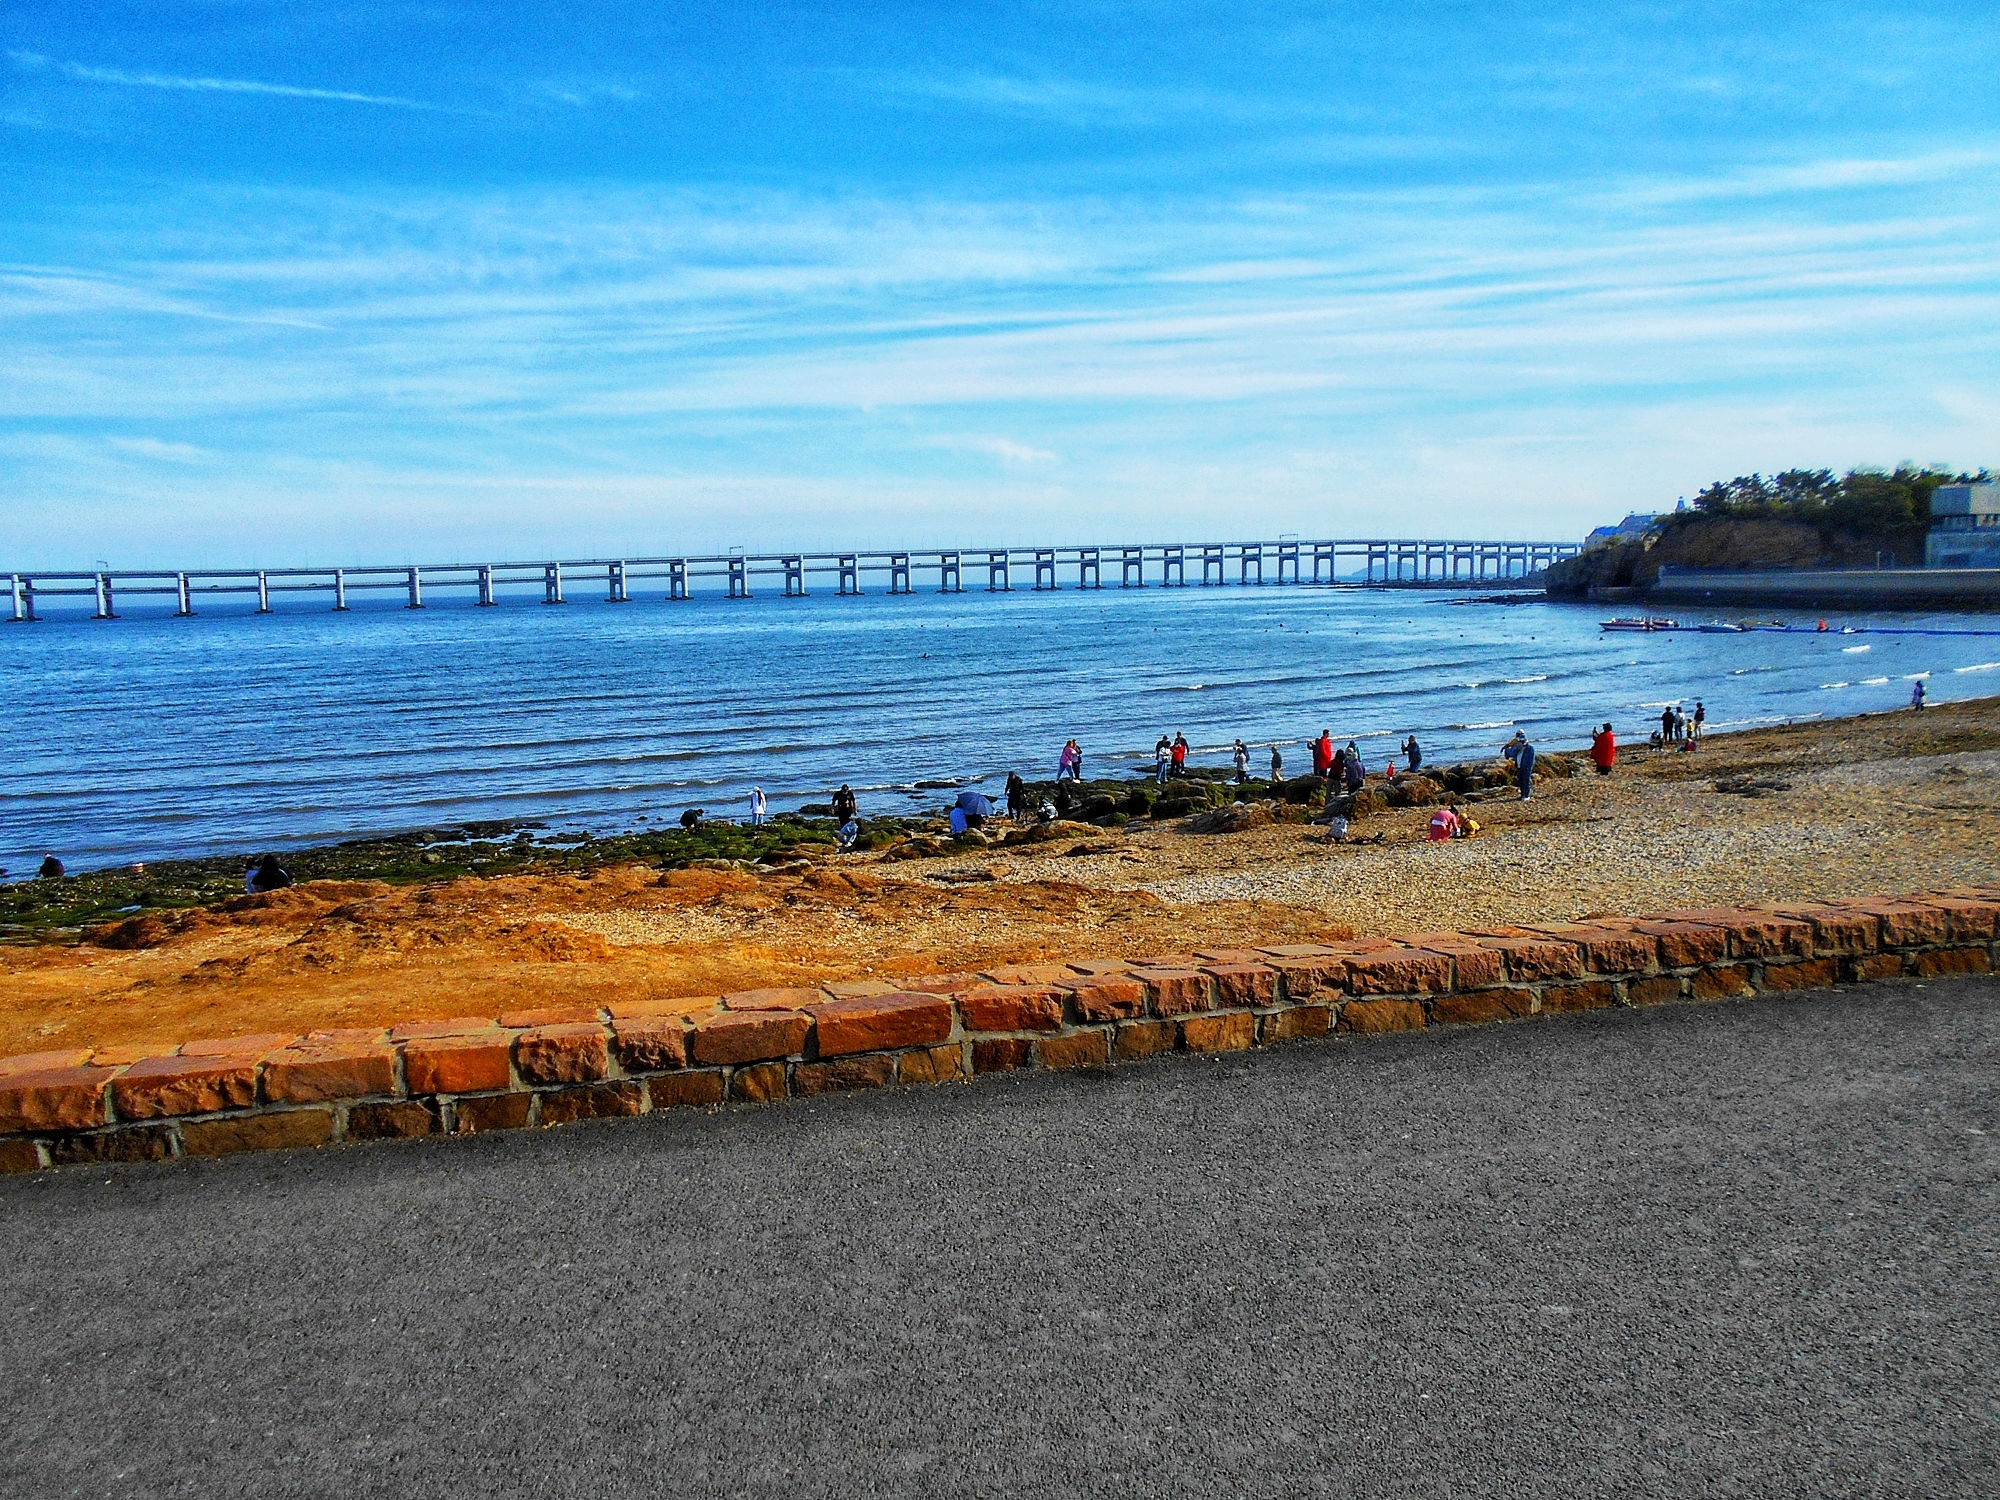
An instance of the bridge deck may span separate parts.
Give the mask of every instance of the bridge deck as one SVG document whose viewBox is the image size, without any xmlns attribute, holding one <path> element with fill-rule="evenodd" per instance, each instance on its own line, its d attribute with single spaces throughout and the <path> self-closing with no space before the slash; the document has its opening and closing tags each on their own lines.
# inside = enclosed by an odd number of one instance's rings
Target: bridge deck
<svg viewBox="0 0 2000 1500">
<path fill-rule="evenodd" d="M 543 603 L 566 603 L 566 588 L 585 579 L 604 588 L 608 602 L 631 602 L 635 584 L 662 583 L 665 599 L 688 599 L 698 583 L 714 582 L 730 597 L 752 597 L 754 580 L 778 580 L 785 597 L 804 596 L 810 579 L 832 579 L 839 595 L 860 594 L 864 578 L 886 581 L 888 593 L 914 593 L 919 584 L 945 592 L 1014 590 L 1017 579 L 1033 590 L 1117 587 L 1259 585 L 1471 587 L 1525 578 L 1580 550 L 1575 544 L 1481 540 L 1288 538 L 1272 541 L 781 552 L 311 568 L 63 571 L 17 571 L 11 574 L 11 620 L 33 621 L 40 601 L 65 598 L 89 599 L 94 619 L 117 618 L 117 601 L 132 596 L 171 596 L 178 615 L 192 615 L 197 597 L 255 596 L 259 612 L 270 612 L 273 594 L 330 593 L 334 610 L 346 610 L 350 591 L 404 593 L 408 608 L 423 608 L 425 590 L 472 590 L 479 605 L 492 605 L 501 589 L 540 589 Z"/>
</svg>

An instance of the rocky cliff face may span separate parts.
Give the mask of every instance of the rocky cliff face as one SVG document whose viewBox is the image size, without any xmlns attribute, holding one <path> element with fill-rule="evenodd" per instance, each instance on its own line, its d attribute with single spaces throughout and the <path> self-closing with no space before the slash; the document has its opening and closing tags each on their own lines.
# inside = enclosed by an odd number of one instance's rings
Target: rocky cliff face
<svg viewBox="0 0 2000 1500">
<path fill-rule="evenodd" d="M 1815 527 L 1787 521 L 1731 518 L 1698 518 L 1674 523 L 1646 536 L 1618 541 L 1555 564 L 1549 569 L 1545 586 L 1552 595 L 1585 597 L 1594 589 L 1631 587 L 1648 588 L 1657 581 L 1660 568 L 1730 570 L 1772 570 L 1873 565 L 1879 540 L 1824 533 Z M 1906 565 L 1920 558 L 1901 557 Z"/>
</svg>

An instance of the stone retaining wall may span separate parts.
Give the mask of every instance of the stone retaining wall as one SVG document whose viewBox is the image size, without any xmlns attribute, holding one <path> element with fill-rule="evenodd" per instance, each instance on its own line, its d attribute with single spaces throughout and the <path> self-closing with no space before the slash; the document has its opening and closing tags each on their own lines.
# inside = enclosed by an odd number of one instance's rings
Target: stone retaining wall
<svg viewBox="0 0 2000 1500">
<path fill-rule="evenodd" d="M 929 1085 L 1020 1068 L 1109 1069 L 1167 1051 L 1223 1052 L 1336 1033 L 1370 1034 L 1502 1021 L 1588 1009 L 1713 999 L 1883 979 L 1991 972 L 2000 935 L 2000 886 L 1885 898 L 1686 911 L 1537 926 L 1000 967 L 977 973 L 731 993 L 688 1015 L 685 1000 L 414 1022 L 389 1028 L 194 1040 L 174 1049 L 71 1049 L 0 1060 L 0 1171 L 32 1171 L 53 1165 L 202 1156 L 373 1139 L 527 1128 L 734 1101 L 761 1102 L 897 1084 Z"/>
</svg>

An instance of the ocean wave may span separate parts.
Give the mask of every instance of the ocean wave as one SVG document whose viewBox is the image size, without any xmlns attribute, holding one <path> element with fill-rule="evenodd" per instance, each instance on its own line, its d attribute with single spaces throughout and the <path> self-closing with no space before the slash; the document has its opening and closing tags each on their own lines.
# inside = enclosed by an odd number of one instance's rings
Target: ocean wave
<svg viewBox="0 0 2000 1500">
<path fill-rule="evenodd" d="M 1850 682 L 1840 682 L 1821 684 L 1820 686 L 1822 690 L 1828 690 L 1843 689 L 1852 685 Z"/>
<path fill-rule="evenodd" d="M 1442 726 L 1445 731 L 1478 731 L 1509 727 L 1514 726 L 1515 720 L 1480 723 L 1459 724 L 1455 723 Z"/>
<path fill-rule="evenodd" d="M 1551 680 L 1552 674 L 1541 674 L 1539 675 L 1516 678 L 1506 678 L 1499 680 L 1507 684 L 1516 685 L 1527 684 Z"/>
<path fill-rule="evenodd" d="M 1889 682 L 1890 678 L 1885 676 L 1862 679 L 1860 685 L 1883 685 Z"/>
<path fill-rule="evenodd" d="M 1866 644 L 1862 645 L 1841 648 L 1843 654 L 1854 654 L 1868 652 L 1872 650 L 1872 646 Z"/>
<path fill-rule="evenodd" d="M 1977 664 L 1954 668 L 1954 672 L 1959 674 L 2000 669 L 2000 662 Z"/>
</svg>

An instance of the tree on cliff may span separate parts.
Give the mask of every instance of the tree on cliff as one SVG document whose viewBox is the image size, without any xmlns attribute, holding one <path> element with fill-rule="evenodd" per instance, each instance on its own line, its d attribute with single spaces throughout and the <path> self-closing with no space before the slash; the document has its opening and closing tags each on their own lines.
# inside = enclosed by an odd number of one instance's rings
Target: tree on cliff
<svg viewBox="0 0 2000 1500">
<path fill-rule="evenodd" d="M 1973 482 L 1974 476 L 1956 475 L 1942 468 L 1901 465 L 1889 472 L 1855 468 L 1837 480 L 1830 470 L 1789 469 L 1767 480 L 1761 473 L 1716 481 L 1696 495 L 1695 510 L 1663 517 L 1662 526 L 1671 527 L 1718 518 L 1788 522 L 1815 527 L 1828 542 L 1875 543 L 1910 560 L 1921 554 L 1932 494 L 1941 483 Z"/>
</svg>

